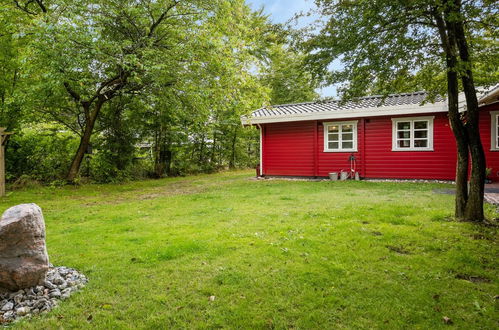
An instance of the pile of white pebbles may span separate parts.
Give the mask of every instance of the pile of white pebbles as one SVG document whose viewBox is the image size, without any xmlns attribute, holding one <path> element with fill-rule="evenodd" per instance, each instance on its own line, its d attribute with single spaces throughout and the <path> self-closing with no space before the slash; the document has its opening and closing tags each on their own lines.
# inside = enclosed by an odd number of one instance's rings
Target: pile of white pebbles
<svg viewBox="0 0 499 330">
<path fill-rule="evenodd" d="M 47 273 L 45 282 L 41 285 L 21 290 L 14 292 L 0 293 L 0 324 L 10 323 L 20 318 L 50 311 L 58 305 L 59 301 L 69 298 L 72 294 L 84 287 L 88 281 L 86 276 L 71 268 L 65 267 L 50 267 Z"/>
</svg>

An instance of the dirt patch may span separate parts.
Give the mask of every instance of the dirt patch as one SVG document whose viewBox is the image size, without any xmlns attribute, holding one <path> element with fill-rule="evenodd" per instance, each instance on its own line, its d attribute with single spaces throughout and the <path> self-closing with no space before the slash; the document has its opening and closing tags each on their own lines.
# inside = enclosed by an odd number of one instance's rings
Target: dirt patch
<svg viewBox="0 0 499 330">
<path fill-rule="evenodd" d="M 197 187 L 192 184 L 183 182 L 178 182 L 162 187 L 150 193 L 137 195 L 136 199 L 141 200 L 147 200 L 154 199 L 167 196 L 182 195 L 198 193 L 202 192 L 207 190 L 207 186 L 203 186 Z"/>
<path fill-rule="evenodd" d="M 456 275 L 455 278 L 470 281 L 468 282 L 479 283 L 489 283 L 492 281 L 486 277 L 476 276 L 465 274 L 460 273 Z"/>
<path fill-rule="evenodd" d="M 475 234 L 471 235 L 472 238 L 476 240 L 491 240 L 491 238 L 486 236 L 482 234 Z"/>
<path fill-rule="evenodd" d="M 107 195 L 103 198 L 97 201 L 86 201 L 83 205 L 87 207 L 90 207 L 98 205 L 115 205 L 128 202 L 137 201 L 148 200 L 179 195 L 186 195 L 197 194 L 209 191 L 211 189 L 230 184 L 237 180 L 231 179 L 233 180 L 222 180 L 215 182 L 178 182 L 168 183 L 163 186 L 145 190 L 146 189 L 139 189 L 118 194 Z"/>
<path fill-rule="evenodd" d="M 434 188 L 433 193 L 438 194 L 444 194 L 453 195 L 455 194 L 455 190 L 453 189 L 435 189 Z"/>
<path fill-rule="evenodd" d="M 403 247 L 399 246 L 393 246 L 387 245 L 386 247 L 391 251 L 398 253 L 398 254 L 402 254 L 406 255 L 411 254 L 411 252 L 407 250 Z"/>
</svg>

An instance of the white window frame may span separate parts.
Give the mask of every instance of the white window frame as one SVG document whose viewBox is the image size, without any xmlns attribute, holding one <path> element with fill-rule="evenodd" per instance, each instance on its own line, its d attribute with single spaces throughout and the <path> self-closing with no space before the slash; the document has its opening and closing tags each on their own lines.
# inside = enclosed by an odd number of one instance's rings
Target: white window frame
<svg viewBox="0 0 499 330">
<path fill-rule="evenodd" d="M 434 116 L 426 116 L 424 117 L 404 117 L 392 118 L 392 151 L 433 151 L 433 128 Z M 414 121 L 427 121 L 428 133 L 428 147 L 414 147 Z M 398 147 L 397 140 L 397 127 L 399 122 L 410 122 L 410 148 L 402 148 Z"/>
<path fill-rule="evenodd" d="M 324 129 L 324 152 L 357 152 L 358 139 L 357 132 L 357 126 L 358 120 L 354 121 L 350 121 L 332 122 L 327 122 L 323 123 Z M 341 148 L 342 137 L 342 133 L 341 128 L 338 134 L 339 134 L 339 139 L 338 141 L 339 145 L 339 149 L 329 149 L 328 129 L 331 125 L 339 125 L 340 128 L 342 125 L 352 125 L 353 141 L 353 148 Z"/>
<path fill-rule="evenodd" d="M 499 111 L 492 111 L 490 112 L 491 118 L 491 141 L 490 150 L 493 151 L 499 151 L 499 145 L 497 137 L 499 136 Z"/>
</svg>

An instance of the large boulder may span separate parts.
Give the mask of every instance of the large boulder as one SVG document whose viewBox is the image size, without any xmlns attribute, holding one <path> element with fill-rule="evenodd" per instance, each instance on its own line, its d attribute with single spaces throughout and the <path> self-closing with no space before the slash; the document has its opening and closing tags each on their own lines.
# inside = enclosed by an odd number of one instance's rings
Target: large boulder
<svg viewBox="0 0 499 330">
<path fill-rule="evenodd" d="M 13 291 L 42 284 L 44 280 L 49 267 L 49 263 L 45 240 L 45 225 L 43 215 L 40 207 L 35 204 L 21 204 L 8 209 L 3 215 L 0 221 L 0 287 Z"/>
</svg>

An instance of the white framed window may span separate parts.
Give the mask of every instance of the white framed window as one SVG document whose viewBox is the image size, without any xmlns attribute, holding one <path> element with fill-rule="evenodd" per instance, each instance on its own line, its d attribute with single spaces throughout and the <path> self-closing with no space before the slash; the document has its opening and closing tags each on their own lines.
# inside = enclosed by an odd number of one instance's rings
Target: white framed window
<svg viewBox="0 0 499 330">
<path fill-rule="evenodd" d="M 324 152 L 357 152 L 357 121 L 346 121 L 344 122 L 332 122 L 324 123 Z"/>
<path fill-rule="evenodd" d="M 491 146 L 490 150 L 495 151 L 499 151 L 499 111 L 492 111 L 490 112 L 491 118 Z"/>
<path fill-rule="evenodd" d="M 392 151 L 433 151 L 433 124 L 434 116 L 429 117 L 416 117 L 396 118 L 392 118 Z"/>
</svg>

